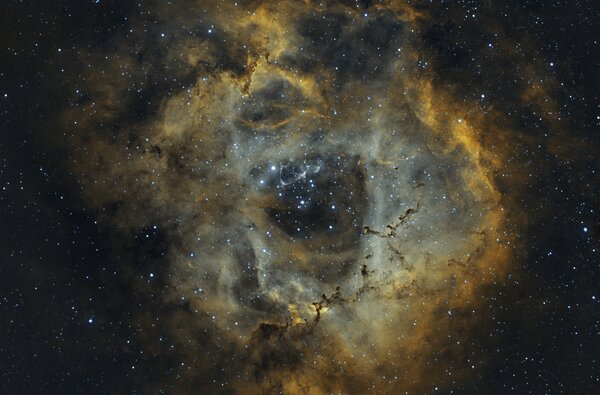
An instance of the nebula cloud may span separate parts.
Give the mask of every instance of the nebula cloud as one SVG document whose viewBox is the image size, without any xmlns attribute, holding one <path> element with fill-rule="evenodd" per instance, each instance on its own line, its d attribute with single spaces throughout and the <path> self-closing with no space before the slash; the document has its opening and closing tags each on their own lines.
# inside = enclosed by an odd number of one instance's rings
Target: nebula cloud
<svg viewBox="0 0 600 395">
<path fill-rule="evenodd" d="M 500 175 L 511 169 L 507 142 L 515 135 L 491 106 L 482 110 L 478 100 L 466 100 L 436 72 L 436 54 L 423 37 L 432 11 L 400 1 L 357 4 L 353 2 L 214 2 L 156 3 L 152 8 L 153 23 L 143 16 L 134 16 L 129 36 L 116 38 L 91 53 L 81 64 L 81 91 L 61 117 L 74 136 L 65 145 L 86 203 L 107 225 L 126 233 L 160 232 L 162 245 L 131 278 L 132 285 L 148 281 L 157 283 L 154 297 L 163 310 L 149 311 L 132 318 L 139 329 L 139 347 L 146 353 L 140 369 L 145 391 L 253 393 L 410 393 L 446 389 L 457 382 L 472 380 L 466 345 L 475 326 L 482 288 L 505 278 L 513 265 L 514 228 L 522 221 L 514 215 L 514 199 Z M 520 103 L 544 106 L 545 117 L 552 117 L 551 103 L 542 100 L 544 87 L 533 87 L 519 96 Z M 164 355 L 177 349 L 177 364 Z"/>
</svg>

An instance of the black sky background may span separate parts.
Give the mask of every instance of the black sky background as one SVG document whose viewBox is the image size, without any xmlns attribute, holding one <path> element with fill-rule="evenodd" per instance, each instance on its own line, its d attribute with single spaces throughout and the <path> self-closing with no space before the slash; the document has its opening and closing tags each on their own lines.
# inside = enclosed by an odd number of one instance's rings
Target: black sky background
<svg viewBox="0 0 600 395">
<path fill-rule="evenodd" d="M 52 127 L 51 117 L 64 106 L 63 92 L 70 86 L 60 86 L 61 74 L 73 74 L 77 48 L 97 48 L 128 28 L 130 15 L 141 12 L 145 6 L 116 1 L 56 1 L 34 2 L 3 1 L 0 9 L 0 217 L 0 393 L 133 393 L 139 378 L 133 368 L 141 352 L 128 342 L 136 333 L 129 320 L 136 310 L 156 303 L 150 292 L 128 284 L 123 273 L 135 271 L 153 247 L 160 249 L 161 234 L 154 234 L 153 245 L 139 243 L 134 235 L 122 235 L 101 227 L 79 198 L 77 183 L 57 164 L 65 152 L 56 151 L 40 138 L 40 128 Z M 437 71 L 452 82 L 461 81 L 466 74 L 480 76 L 461 85 L 464 97 L 477 97 L 482 93 L 499 105 L 508 104 L 516 82 L 513 70 L 486 61 L 485 18 L 464 21 L 460 16 L 470 8 L 502 24 L 510 36 L 530 38 L 536 51 L 523 56 L 539 57 L 555 64 L 549 71 L 562 83 L 557 99 L 569 128 L 565 144 L 583 148 L 570 158 L 559 158 L 546 151 L 531 153 L 516 147 L 514 158 L 536 174 L 529 185 L 508 185 L 523 192 L 522 211 L 533 220 L 522 238 L 527 248 L 519 252 L 523 263 L 520 281 L 487 289 L 490 313 L 498 324 L 480 333 L 480 354 L 492 362 L 481 374 L 502 393 L 594 393 L 600 385 L 600 266 L 598 235 L 600 228 L 599 202 L 600 92 L 600 4 L 594 1 L 532 2 L 523 1 L 439 2 L 439 22 L 425 35 L 425 45 L 434 49 Z M 524 113 L 510 121 L 533 137 L 542 135 L 546 126 Z M 118 256 L 109 252 L 113 237 L 127 237 L 131 249 Z M 478 72 L 471 58 L 478 58 L 483 66 Z M 56 130 L 51 133 L 59 140 L 63 132 Z M 146 16 L 150 27 L 153 15 Z"/>
</svg>

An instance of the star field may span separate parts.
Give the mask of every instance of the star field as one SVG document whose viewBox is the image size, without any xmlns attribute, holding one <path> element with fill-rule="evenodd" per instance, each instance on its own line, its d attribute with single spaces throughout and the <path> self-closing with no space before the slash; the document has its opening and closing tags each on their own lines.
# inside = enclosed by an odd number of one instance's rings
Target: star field
<svg viewBox="0 0 600 395">
<path fill-rule="evenodd" d="M 32 4 L 10 1 L 0 6 L 0 256 L 2 280 L 0 291 L 2 393 L 246 393 L 317 394 L 410 393 L 593 393 L 600 384 L 600 279 L 598 195 L 600 104 L 598 27 L 600 7 L 592 1 L 519 2 L 445 1 L 144 1 L 133 3 L 99 0 Z"/>
</svg>

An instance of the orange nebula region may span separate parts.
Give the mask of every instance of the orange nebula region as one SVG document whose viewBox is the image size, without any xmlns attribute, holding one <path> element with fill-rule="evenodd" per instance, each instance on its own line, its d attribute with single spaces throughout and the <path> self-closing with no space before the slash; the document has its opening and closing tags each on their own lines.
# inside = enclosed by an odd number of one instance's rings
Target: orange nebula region
<svg viewBox="0 0 600 395">
<path fill-rule="evenodd" d="M 73 133 L 70 156 L 77 163 L 70 170 L 79 177 L 85 200 L 107 225 L 128 233 L 153 225 L 163 232 L 166 248 L 159 259 L 165 283 L 154 294 L 164 307 L 160 320 L 152 310 L 134 317 L 144 361 L 161 360 L 167 346 L 156 341 L 159 336 L 178 350 L 182 368 L 172 373 L 141 372 L 150 394 L 161 388 L 177 393 L 216 392 L 252 394 L 421 393 L 471 379 L 472 366 L 486 362 L 469 359 L 472 332 L 485 330 L 485 319 L 479 312 L 486 287 L 503 281 L 514 269 L 515 230 L 523 220 L 514 215 L 514 195 L 497 181 L 510 170 L 508 143 L 514 133 L 501 122 L 501 110 L 462 98 L 435 70 L 430 51 L 422 44 L 421 33 L 430 20 L 428 8 L 401 1 L 378 2 L 367 10 L 340 2 L 195 2 L 175 7 L 164 1 L 154 6 L 155 36 L 145 34 L 147 19 L 133 17 L 131 33 L 90 54 L 80 67 L 87 97 L 64 111 L 63 120 Z M 533 86 L 520 100 L 536 101 L 541 93 Z"/>
</svg>

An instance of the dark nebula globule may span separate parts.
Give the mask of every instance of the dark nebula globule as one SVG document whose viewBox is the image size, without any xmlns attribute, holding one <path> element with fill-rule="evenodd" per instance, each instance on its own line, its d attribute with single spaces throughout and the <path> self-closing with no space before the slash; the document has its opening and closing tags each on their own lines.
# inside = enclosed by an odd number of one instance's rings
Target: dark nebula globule
<svg viewBox="0 0 600 395">
<path fill-rule="evenodd" d="M 6 2 L 0 6 L 0 124 L 0 231 L 2 272 L 0 365 L 1 393 L 268 394 L 595 393 L 600 383 L 600 261 L 598 257 L 600 120 L 599 44 L 600 6 L 592 1 L 322 1 L 125 1 Z"/>
</svg>

